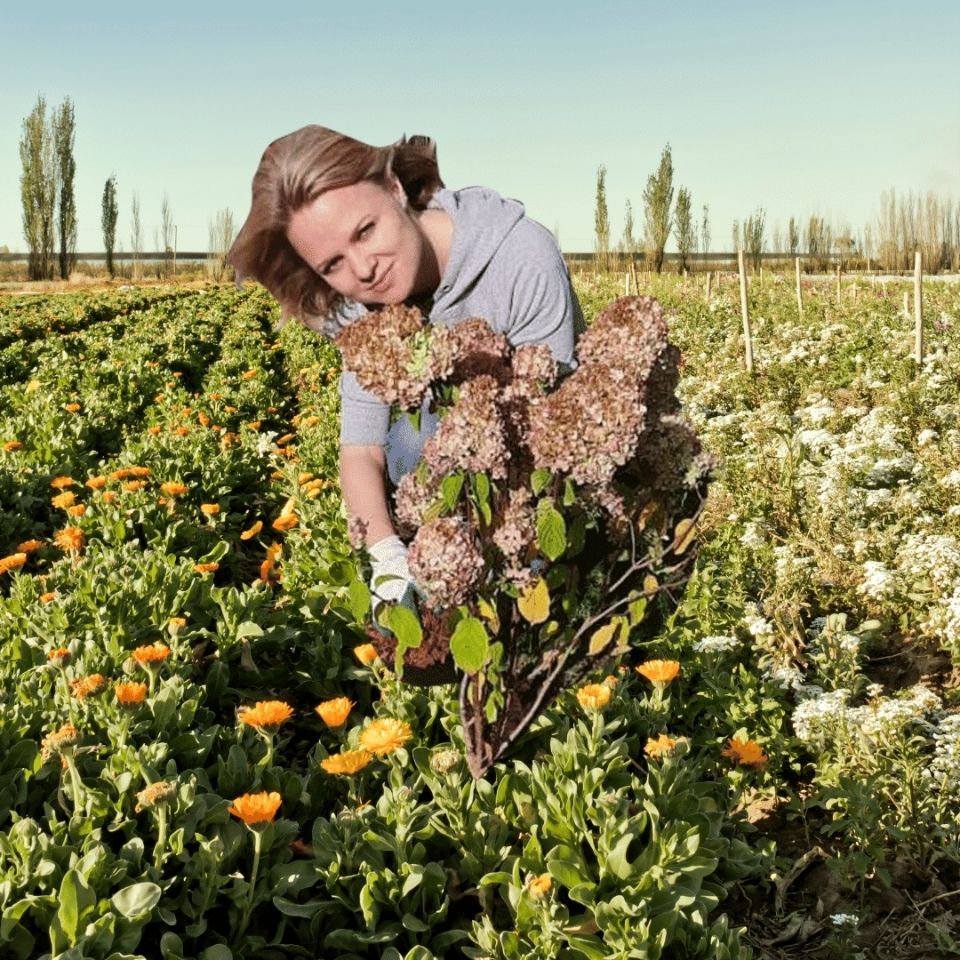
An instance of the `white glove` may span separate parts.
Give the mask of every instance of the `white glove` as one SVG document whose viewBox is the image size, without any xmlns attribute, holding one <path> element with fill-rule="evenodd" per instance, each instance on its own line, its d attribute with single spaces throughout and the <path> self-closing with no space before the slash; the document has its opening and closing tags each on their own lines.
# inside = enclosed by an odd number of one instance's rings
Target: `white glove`
<svg viewBox="0 0 960 960">
<path fill-rule="evenodd" d="M 415 610 L 414 595 L 415 585 L 410 573 L 407 560 L 407 549 L 398 536 L 393 535 L 380 540 L 368 548 L 372 563 L 370 589 L 376 601 L 401 603 Z"/>
</svg>

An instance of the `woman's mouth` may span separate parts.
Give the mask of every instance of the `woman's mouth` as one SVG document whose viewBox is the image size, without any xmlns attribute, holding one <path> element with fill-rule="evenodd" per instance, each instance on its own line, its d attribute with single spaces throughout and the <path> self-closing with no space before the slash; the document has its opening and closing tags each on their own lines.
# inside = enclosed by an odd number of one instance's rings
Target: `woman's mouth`
<svg viewBox="0 0 960 960">
<path fill-rule="evenodd" d="M 369 288 L 370 291 L 378 293 L 383 291 L 390 282 L 392 266 L 388 266 L 384 272 L 379 276 L 375 283 L 371 284 Z"/>
</svg>

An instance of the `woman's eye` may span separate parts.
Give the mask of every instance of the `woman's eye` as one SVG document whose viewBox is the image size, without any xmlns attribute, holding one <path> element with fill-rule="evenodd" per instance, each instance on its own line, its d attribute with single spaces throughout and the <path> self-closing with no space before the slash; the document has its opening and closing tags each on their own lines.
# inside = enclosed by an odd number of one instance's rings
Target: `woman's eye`
<svg viewBox="0 0 960 960">
<path fill-rule="evenodd" d="M 326 264 L 320 271 L 321 276 L 326 276 L 338 268 L 342 259 L 338 257 Z"/>
<path fill-rule="evenodd" d="M 373 222 L 369 222 L 362 227 L 359 232 L 358 235 L 360 239 L 364 239 L 369 236 L 372 231 L 374 224 Z"/>
</svg>

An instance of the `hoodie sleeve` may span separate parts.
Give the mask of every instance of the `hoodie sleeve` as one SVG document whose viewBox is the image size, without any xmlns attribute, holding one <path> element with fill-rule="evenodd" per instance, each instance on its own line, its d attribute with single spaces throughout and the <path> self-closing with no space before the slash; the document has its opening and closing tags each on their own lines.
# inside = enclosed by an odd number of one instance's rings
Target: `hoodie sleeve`
<svg viewBox="0 0 960 960">
<path fill-rule="evenodd" d="M 341 375 L 340 383 L 341 405 L 341 445 L 385 445 L 389 425 L 390 408 L 359 385 L 354 374 L 345 370 Z"/>
<path fill-rule="evenodd" d="M 509 322 L 505 332 L 512 345 L 519 346 L 530 343 L 541 343 L 547 345 L 558 363 L 573 367 L 575 337 L 583 322 L 579 303 L 572 289 L 566 265 L 551 233 L 535 221 L 525 218 L 511 233 L 497 253 L 502 268 L 506 273 L 505 288 L 510 290 Z"/>
</svg>

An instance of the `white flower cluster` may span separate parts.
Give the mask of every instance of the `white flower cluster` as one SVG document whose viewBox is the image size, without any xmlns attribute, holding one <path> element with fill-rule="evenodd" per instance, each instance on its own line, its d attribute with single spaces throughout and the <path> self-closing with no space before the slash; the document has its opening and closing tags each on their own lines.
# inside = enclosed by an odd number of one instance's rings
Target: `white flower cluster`
<svg viewBox="0 0 960 960">
<path fill-rule="evenodd" d="M 950 793 L 956 793 L 960 779 L 960 714 L 953 713 L 940 720 L 933 734 L 934 746 L 934 754 L 923 773 L 924 778 L 943 784 Z"/>
<path fill-rule="evenodd" d="M 897 555 L 897 564 L 901 570 L 911 578 L 928 579 L 940 590 L 950 589 L 960 576 L 960 544 L 955 537 L 948 534 L 907 534 Z"/>
<path fill-rule="evenodd" d="M 945 606 L 943 634 L 946 646 L 952 647 L 956 651 L 960 651 L 960 586 L 959 584 Z"/>
<path fill-rule="evenodd" d="M 707 636 L 702 638 L 694 643 L 693 647 L 694 653 L 717 653 L 730 651 L 736 649 L 740 644 L 739 640 L 733 636 L 728 635 L 724 636 Z"/>
<path fill-rule="evenodd" d="M 881 561 L 868 561 L 863 564 L 864 579 L 858 588 L 858 592 L 871 599 L 878 600 L 888 600 L 895 596 L 897 589 L 897 576 Z"/>
<path fill-rule="evenodd" d="M 771 621 L 762 616 L 759 607 L 755 604 L 748 604 L 745 612 L 744 621 L 746 628 L 754 638 L 758 640 L 774 636 L 775 634 L 775 627 Z"/>
</svg>

